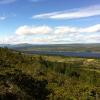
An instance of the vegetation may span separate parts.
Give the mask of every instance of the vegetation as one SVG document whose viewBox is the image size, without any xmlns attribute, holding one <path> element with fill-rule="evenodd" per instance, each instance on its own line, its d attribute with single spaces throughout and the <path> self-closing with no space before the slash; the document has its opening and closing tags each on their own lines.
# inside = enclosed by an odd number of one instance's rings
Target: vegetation
<svg viewBox="0 0 100 100">
<path fill-rule="evenodd" d="M 74 57 L 70 57 L 50 56 L 30 55 L 28 55 L 5 48 L 0 48 L 0 100 L 100 100 L 100 59 L 76 58 Z"/>
</svg>

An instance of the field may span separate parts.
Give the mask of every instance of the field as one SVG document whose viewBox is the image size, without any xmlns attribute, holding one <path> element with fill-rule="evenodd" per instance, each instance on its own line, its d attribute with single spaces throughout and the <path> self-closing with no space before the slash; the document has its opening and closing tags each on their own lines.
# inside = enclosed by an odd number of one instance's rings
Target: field
<svg viewBox="0 0 100 100">
<path fill-rule="evenodd" d="M 0 48 L 0 100 L 100 100 L 100 59 L 83 58 L 73 57 L 54 56 L 38 55 L 29 55 L 23 54 L 20 52 L 16 52 L 16 51 L 5 48 Z"/>
</svg>

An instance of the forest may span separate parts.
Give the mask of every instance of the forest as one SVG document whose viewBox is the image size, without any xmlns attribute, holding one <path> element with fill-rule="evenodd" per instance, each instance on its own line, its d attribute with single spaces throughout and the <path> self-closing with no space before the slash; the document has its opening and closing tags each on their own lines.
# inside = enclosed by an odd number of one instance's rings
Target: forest
<svg viewBox="0 0 100 100">
<path fill-rule="evenodd" d="M 100 59 L 92 58 L 67 57 L 59 56 L 35 55 L 25 54 L 18 51 L 14 51 L 14 50 L 6 48 L 0 48 L 0 100 L 100 100 Z"/>
</svg>

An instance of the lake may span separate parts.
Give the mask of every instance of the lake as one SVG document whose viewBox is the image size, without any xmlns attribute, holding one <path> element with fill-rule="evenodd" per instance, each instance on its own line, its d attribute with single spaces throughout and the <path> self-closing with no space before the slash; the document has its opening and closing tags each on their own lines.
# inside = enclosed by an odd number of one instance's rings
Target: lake
<svg viewBox="0 0 100 100">
<path fill-rule="evenodd" d="M 25 53 L 32 54 L 46 55 L 53 55 L 62 56 L 75 57 L 81 57 L 94 58 L 100 58 L 100 53 L 84 52 L 72 52 L 58 51 L 24 51 Z"/>
</svg>

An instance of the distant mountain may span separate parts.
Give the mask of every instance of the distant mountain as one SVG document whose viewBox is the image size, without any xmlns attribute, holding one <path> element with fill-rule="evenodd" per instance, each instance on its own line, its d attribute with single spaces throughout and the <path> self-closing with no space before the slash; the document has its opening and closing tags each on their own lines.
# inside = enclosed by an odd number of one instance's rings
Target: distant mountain
<svg viewBox="0 0 100 100">
<path fill-rule="evenodd" d="M 32 44 L 24 43 L 20 43 L 22 44 L 0 44 L 0 47 L 4 47 L 13 48 L 19 47 L 17 48 L 22 47 L 32 46 Z"/>
<path fill-rule="evenodd" d="M 10 47 L 12 45 L 10 44 L 0 44 L 0 47 Z"/>
<path fill-rule="evenodd" d="M 100 43 L 98 43 L 84 44 L 80 43 L 82 44 L 34 44 L 22 43 L 20 44 L 0 44 L 0 47 L 7 47 L 11 49 L 23 51 L 43 51 L 41 50 L 46 51 L 67 51 L 82 52 L 100 52 Z"/>
</svg>

